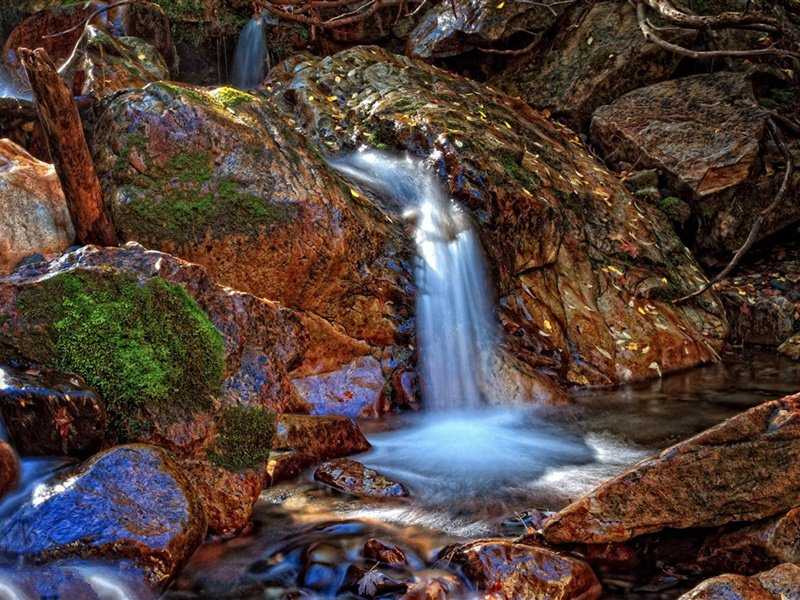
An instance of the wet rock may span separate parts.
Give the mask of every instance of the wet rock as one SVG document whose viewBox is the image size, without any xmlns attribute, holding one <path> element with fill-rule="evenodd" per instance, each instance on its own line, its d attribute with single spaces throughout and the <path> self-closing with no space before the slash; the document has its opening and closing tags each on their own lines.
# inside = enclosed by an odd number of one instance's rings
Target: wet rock
<svg viewBox="0 0 800 600">
<path fill-rule="evenodd" d="M 783 564 L 771 570 L 752 577 L 728 574 L 719 576 L 704 582 L 689 592 L 681 596 L 679 600 L 716 600 L 724 598 L 728 600 L 797 600 L 800 596 L 800 566 L 792 564 Z"/>
<path fill-rule="evenodd" d="M 782 178 L 770 174 L 782 168 L 782 159 L 766 155 L 768 166 L 762 166 L 762 148 L 766 135 L 766 114 L 756 101 L 750 79 L 742 73 L 721 72 L 693 76 L 656 84 L 636 90 L 597 110 L 592 120 L 591 139 L 611 161 L 634 163 L 642 167 L 659 169 L 665 176 L 669 187 L 692 201 L 698 227 L 696 238 L 699 249 L 735 251 L 745 239 L 756 216 L 771 200 Z M 771 234 L 799 215 L 798 209 L 789 203 L 768 216 L 760 232 L 759 240 Z"/>
<path fill-rule="evenodd" d="M 527 387 L 516 381 L 505 386 L 527 400 L 552 401 L 557 394 L 551 382 L 585 385 L 639 380 L 711 360 L 726 331 L 722 308 L 710 294 L 697 304 L 678 308 L 666 299 L 694 289 L 705 278 L 658 209 L 637 201 L 588 151 L 574 134 L 521 103 L 488 87 L 374 47 L 359 47 L 322 59 L 298 58 L 274 69 L 267 85 L 281 110 L 290 111 L 321 150 L 336 155 L 363 144 L 430 157 L 452 196 L 469 211 L 480 232 L 499 291 L 501 319 L 515 367 L 508 369 L 507 376 L 535 383 Z M 391 219 L 400 217 L 385 199 L 381 205 Z"/>
<path fill-rule="evenodd" d="M 627 92 L 671 77 L 681 58 L 644 40 L 636 18 L 635 9 L 627 3 L 601 1 L 574 9 L 568 22 L 561 27 L 548 49 L 538 54 L 524 55 L 510 65 L 506 72 L 499 75 L 495 83 L 513 95 L 518 95 L 534 107 L 548 110 L 577 129 L 586 129 L 595 109 L 614 100 Z M 677 43 L 688 44 L 696 35 L 692 32 L 674 31 L 665 35 Z"/>
<path fill-rule="evenodd" d="M 588 600 L 600 598 L 601 586 L 590 567 L 582 561 L 559 554 L 548 549 L 520 544 L 498 539 L 474 541 L 451 550 L 443 558 L 453 564 L 460 566 L 464 574 L 475 587 L 489 597 L 501 599 L 530 598 L 553 600 L 564 600 L 576 598 Z"/>
<path fill-rule="evenodd" d="M 192 486 L 205 514 L 209 532 L 224 535 L 232 535 L 244 529 L 250 522 L 254 506 L 265 484 L 265 471 L 249 470 L 238 472 L 232 472 L 226 469 L 201 460 L 186 460 L 180 462 L 180 467 Z"/>
<path fill-rule="evenodd" d="M 304 452 L 289 450 L 291 451 L 275 451 L 271 452 L 266 471 L 269 481 L 272 485 L 293 479 L 299 475 L 308 468 L 320 462 L 320 459 L 313 455 Z"/>
<path fill-rule="evenodd" d="M 189 483 L 164 450 L 146 445 L 132 445 L 113 448 L 97 456 L 60 480 L 37 492 L 35 499 L 21 507 L 0 528 L 0 551 L 35 561 L 47 561 L 71 557 L 130 560 L 145 571 L 152 585 L 162 586 L 170 580 L 203 540 L 206 530 L 205 517 Z"/>
<path fill-rule="evenodd" d="M 385 382 L 380 363 L 374 357 L 362 357 L 334 372 L 294 379 L 293 383 L 302 397 L 312 405 L 311 414 L 328 415 L 341 415 L 353 418 L 382 413 L 380 403 Z"/>
<path fill-rule="evenodd" d="M 349 459 L 335 459 L 319 466 L 314 473 L 315 480 L 328 485 L 339 491 L 361 497 L 378 498 L 395 498 L 408 496 L 408 492 L 402 484 L 394 481 L 374 470 L 356 461 Z"/>
<path fill-rule="evenodd" d="M 734 275 L 719 283 L 716 287 L 726 309 L 731 326 L 730 341 L 735 344 L 751 344 L 769 346 L 781 345 L 800 330 L 800 247 L 795 238 L 788 241 L 772 244 L 765 248 L 754 249 L 744 263 L 735 271 Z M 791 351 L 791 342 L 785 347 Z"/>
<path fill-rule="evenodd" d="M 19 146 L 7 139 L 1 139 L 0 144 L 0 274 L 8 273 L 26 256 L 36 253 L 47 254 L 61 252 L 74 242 L 75 233 L 58 178 L 52 165 L 39 161 Z"/>
<path fill-rule="evenodd" d="M 397 546 L 387 544 L 375 538 L 370 538 L 365 544 L 363 550 L 364 557 L 378 561 L 388 565 L 398 567 L 407 565 L 407 560 L 404 552 Z"/>
<path fill-rule="evenodd" d="M 401 600 L 446 600 L 453 597 L 459 597 L 464 594 L 464 585 L 462 581 L 452 573 L 444 571 L 427 570 L 415 572 L 415 581 L 411 584 L 409 584 L 407 592 L 401 597 Z"/>
<path fill-rule="evenodd" d="M 304 332 L 296 316 L 280 305 L 215 284 L 202 267 L 132 243 L 120 248 L 85 247 L 52 261 L 30 265 L 0 280 L 0 311 L 8 317 L 0 326 L 0 358 L 16 355 L 31 361 L 80 374 L 106 404 L 112 438 L 154 441 L 185 457 L 203 453 L 214 434 L 213 420 L 219 404 L 243 404 L 275 411 L 306 409 L 285 374 L 303 356 Z M 94 318 L 93 327 L 83 326 Z"/>
<path fill-rule="evenodd" d="M 19 481 L 20 469 L 19 461 L 16 453 L 12 447 L 5 441 L 0 441 L 0 498 L 15 487 Z"/>
<path fill-rule="evenodd" d="M 546 31 L 555 23 L 566 8 L 566 4 L 555 1 L 540 4 L 516 3 L 502 4 L 485 0 L 455 0 L 454 2 L 438 4 L 429 10 L 411 32 L 407 42 L 407 53 L 411 56 L 423 58 L 442 58 L 462 54 L 475 47 L 492 47 L 506 41 L 516 34 Z"/>
<path fill-rule="evenodd" d="M 366 451 L 371 447 L 356 423 L 347 417 L 335 416 L 311 416 L 282 414 L 278 417 L 275 434 L 272 441 L 272 450 L 293 450 L 313 457 L 318 461 L 341 457 Z"/>
<path fill-rule="evenodd" d="M 351 565 L 346 574 L 345 581 L 340 591 L 350 590 L 356 593 L 360 596 L 370 598 L 382 597 L 388 594 L 402 594 L 406 592 L 408 585 L 378 570 L 373 569 L 369 570 L 360 567 L 356 565 Z"/>
<path fill-rule="evenodd" d="M 552 543 L 594 543 L 621 542 L 643 534 L 671 528 L 713 527 L 733 522 L 754 521 L 780 513 L 800 504 L 800 472 L 795 467 L 800 451 L 800 394 L 760 405 L 640 463 L 576 501 L 545 522 L 543 535 Z"/>
<path fill-rule="evenodd" d="M 302 311 L 313 332 L 312 355 L 296 377 L 315 376 L 315 383 L 302 387 L 317 401 L 316 389 L 328 380 L 346 385 L 353 360 L 380 355 L 383 347 L 408 343 L 405 325 L 412 315 L 410 276 L 406 264 L 411 244 L 398 222 L 391 222 L 366 200 L 354 196 L 293 127 L 293 120 L 266 98 L 228 88 L 202 89 L 164 81 L 111 98 L 105 105 L 91 143 L 106 203 L 121 239 L 130 239 L 204 265 L 216 281 Z"/>
<path fill-rule="evenodd" d="M 800 361 L 800 333 L 798 333 L 788 339 L 778 347 L 778 351 L 792 359 Z"/>
<path fill-rule="evenodd" d="M 15 369 L 9 366 L 0 366 L 0 414 L 14 446 L 22 455 L 52 455 L 87 456 L 99 449 L 106 436 L 107 418 L 104 404 L 79 376 L 67 375 L 48 369 L 29 368 L 24 370 Z"/>
</svg>

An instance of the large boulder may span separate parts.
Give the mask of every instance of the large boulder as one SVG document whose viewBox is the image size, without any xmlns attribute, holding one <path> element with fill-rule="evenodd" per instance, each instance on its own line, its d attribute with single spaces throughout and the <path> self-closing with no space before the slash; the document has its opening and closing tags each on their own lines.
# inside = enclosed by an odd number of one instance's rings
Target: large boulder
<svg viewBox="0 0 800 600">
<path fill-rule="evenodd" d="M 722 575 L 705 581 L 690 591 L 681 596 L 679 600 L 800 600 L 800 566 L 787 563 L 752 577 L 730 574 Z"/>
<path fill-rule="evenodd" d="M 485 593 L 487 598 L 510 600 L 518 598 L 528 598 L 534 600 L 593 600 L 600 597 L 601 586 L 590 567 L 583 561 L 560 554 L 548 549 L 499 539 L 474 541 L 450 550 L 442 559 L 460 567 L 467 578 L 479 591 Z"/>
<path fill-rule="evenodd" d="M 151 583 L 158 587 L 165 585 L 177 572 L 203 540 L 206 533 L 205 515 L 187 479 L 164 450 L 146 445 L 119 446 L 98 455 L 74 471 L 36 491 L 32 500 L 23 505 L 0 526 L 0 551 L 13 556 L 41 562 L 73 557 L 113 560 L 131 560 L 146 572 Z"/>
<path fill-rule="evenodd" d="M 727 330 L 722 308 L 710 293 L 697 303 L 675 306 L 668 300 L 696 288 L 704 279 L 697 265 L 658 212 L 640 203 L 593 157 L 574 134 L 520 102 L 480 84 L 377 48 L 359 47 L 322 59 L 299 58 L 273 70 L 267 85 L 275 102 L 290 111 L 321 150 L 335 155 L 365 144 L 432 158 L 452 196 L 468 208 L 478 227 L 499 288 L 501 319 L 508 334 L 507 345 L 525 367 L 539 369 L 529 376 L 540 383 L 527 396 L 552 397 L 548 374 L 570 384 L 609 384 L 642 379 L 712 360 Z"/>
<path fill-rule="evenodd" d="M 30 255 L 57 253 L 66 249 L 75 240 L 75 233 L 58 177 L 53 166 L 36 159 L 18 145 L 7 139 L 0 139 L 0 274 L 8 273 L 24 258 Z"/>
<path fill-rule="evenodd" d="M 633 91 L 595 112 L 591 127 L 592 140 L 613 164 L 634 164 L 643 168 L 656 168 L 662 173 L 663 186 L 693 204 L 696 245 L 709 253 L 733 252 L 744 242 L 756 217 L 770 203 L 782 181 L 783 159 L 778 152 L 774 157 L 762 151 L 767 136 L 766 113 L 756 100 L 749 77 L 740 73 L 719 72 L 688 77 L 659 83 Z M 800 216 L 800 210 L 793 202 L 787 202 L 768 214 L 759 234 L 759 239 L 766 237 Z M 800 189 L 800 177 L 796 177 L 792 189 Z"/>
<path fill-rule="evenodd" d="M 107 417 L 104 404 L 93 390 L 89 389 L 79 376 L 65 375 L 49 369 L 31 368 L 22 369 L 0 365 L 0 415 L 10 438 L 21 455 L 48 455 L 87 456 L 98 450 L 106 438 Z"/>
<path fill-rule="evenodd" d="M 314 321 L 313 348 L 348 347 L 344 353 L 326 355 L 326 360 L 306 363 L 300 376 L 319 376 L 350 368 L 354 358 L 395 354 L 392 348 L 408 342 L 407 323 L 411 316 L 410 281 L 407 265 L 409 243 L 398 224 L 389 222 L 377 209 L 351 195 L 350 191 L 294 129 L 291 118 L 279 112 L 269 99 L 228 88 L 204 89 L 162 82 L 113 97 L 103 108 L 92 144 L 107 207 L 121 240 L 135 240 L 204 265 L 216 281 L 302 311 L 307 321 Z M 334 381 L 346 387 L 335 392 L 343 398 L 350 380 L 346 372 Z M 371 376 L 386 380 L 390 374 L 372 370 Z M 318 386 L 298 386 L 312 395 Z"/>
<path fill-rule="evenodd" d="M 775 515 L 800 505 L 800 398 L 799 394 L 762 404 L 640 463 L 571 504 L 545 522 L 543 528 L 545 538 L 552 543 L 594 543 L 621 542 L 644 534 L 662 530 L 717 526 L 735 522 L 754 521 Z"/>
<path fill-rule="evenodd" d="M 476 47 L 490 47 L 507 42 L 513 36 L 521 34 L 540 36 L 556 23 L 559 16 L 567 9 L 567 3 L 552 0 L 540 3 L 510 2 L 506 3 L 487 0 L 456 0 L 437 4 L 428 10 L 410 33 L 407 42 L 407 51 L 410 56 L 422 58 L 444 58 L 462 54 Z"/>
<path fill-rule="evenodd" d="M 577 129 L 586 128 L 595 109 L 634 89 L 669 78 L 675 70 L 680 60 L 679 56 L 645 40 L 639 27 L 635 9 L 630 3 L 607 0 L 593 3 L 576 3 L 569 20 L 560 27 L 552 43 L 541 52 L 521 56 L 496 78 L 495 83 L 512 95 L 518 95 L 534 107 L 548 110 Z M 695 33 L 677 30 L 664 34 L 672 41 L 687 43 L 694 38 Z"/>
</svg>

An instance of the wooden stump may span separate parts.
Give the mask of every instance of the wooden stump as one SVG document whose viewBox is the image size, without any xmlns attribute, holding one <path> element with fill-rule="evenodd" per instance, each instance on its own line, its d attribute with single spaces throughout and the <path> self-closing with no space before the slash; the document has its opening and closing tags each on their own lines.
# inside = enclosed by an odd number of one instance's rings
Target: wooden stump
<svg viewBox="0 0 800 600">
<path fill-rule="evenodd" d="M 117 243 L 114 227 L 104 210 L 101 189 L 86 141 L 80 117 L 71 92 L 59 75 L 53 62 L 42 47 L 35 50 L 20 48 L 18 52 L 21 62 L 27 73 L 34 94 L 37 112 L 61 183 L 67 204 L 76 232 L 78 242 L 109 246 Z"/>
</svg>

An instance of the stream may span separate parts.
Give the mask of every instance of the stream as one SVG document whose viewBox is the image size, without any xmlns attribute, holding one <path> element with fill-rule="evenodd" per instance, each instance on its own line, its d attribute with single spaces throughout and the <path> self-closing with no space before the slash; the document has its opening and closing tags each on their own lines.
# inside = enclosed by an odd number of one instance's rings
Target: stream
<svg viewBox="0 0 800 600">
<path fill-rule="evenodd" d="M 210 540 L 200 548 L 164 597 L 169 599 L 350 597 L 343 590 L 352 564 L 368 570 L 371 563 L 360 556 L 362 547 L 371 537 L 402 548 L 410 566 L 394 575 L 419 579 L 443 576 L 435 557 L 447 544 L 487 536 L 515 537 L 525 532 L 526 512 L 533 509 L 554 510 L 641 459 L 759 403 L 794 392 L 800 379 L 800 365 L 769 353 L 749 352 L 725 356 L 723 363 L 668 376 L 659 381 L 609 390 L 582 391 L 574 394 L 574 405 L 566 409 L 500 410 L 452 415 L 445 413 L 401 415 L 361 423 L 374 449 L 355 458 L 406 484 L 412 492 L 408 502 L 383 503 L 340 496 L 312 482 L 310 471 L 295 481 L 266 489 L 257 506 L 251 531 L 232 540 Z M 663 598 L 678 597 L 676 592 L 665 591 Z"/>
</svg>

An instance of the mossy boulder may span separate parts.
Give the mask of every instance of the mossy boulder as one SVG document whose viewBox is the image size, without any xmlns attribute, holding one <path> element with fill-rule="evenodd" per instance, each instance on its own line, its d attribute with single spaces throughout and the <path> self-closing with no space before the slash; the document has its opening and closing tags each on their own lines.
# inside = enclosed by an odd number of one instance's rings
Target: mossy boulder
<svg viewBox="0 0 800 600">
<path fill-rule="evenodd" d="M 468 209 L 479 229 L 499 291 L 500 317 L 507 334 L 505 346 L 516 359 L 537 382 L 528 397 L 552 396 L 550 381 L 572 384 L 612 384 L 643 379 L 713 360 L 726 334 L 725 312 L 711 293 L 678 307 L 670 300 L 704 283 L 703 273 L 657 208 L 638 201 L 588 150 L 574 133 L 519 101 L 482 84 L 373 47 L 359 47 L 322 59 L 300 57 L 275 69 L 267 83 L 274 103 L 290 112 L 321 151 L 337 155 L 364 144 L 430 158 L 452 196 Z M 389 218 L 397 217 L 387 206 Z"/>
<path fill-rule="evenodd" d="M 106 101 L 91 143 L 108 211 L 122 240 L 133 240 L 204 265 L 216 281 L 301 311 L 305 322 L 314 321 L 311 346 L 329 354 L 312 365 L 307 361 L 300 376 L 336 373 L 358 358 L 369 357 L 376 365 L 382 356 L 410 356 L 409 343 L 413 305 L 410 265 L 412 243 L 396 218 L 391 220 L 365 197 L 356 197 L 296 128 L 296 121 L 262 94 L 244 92 L 227 87 L 203 88 L 160 81 Z M 389 361 L 378 366 L 378 378 L 388 380 L 394 365 Z M 351 376 L 336 393 L 346 393 Z M 347 347 L 340 355 L 333 349 Z"/>
</svg>

